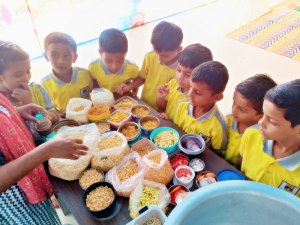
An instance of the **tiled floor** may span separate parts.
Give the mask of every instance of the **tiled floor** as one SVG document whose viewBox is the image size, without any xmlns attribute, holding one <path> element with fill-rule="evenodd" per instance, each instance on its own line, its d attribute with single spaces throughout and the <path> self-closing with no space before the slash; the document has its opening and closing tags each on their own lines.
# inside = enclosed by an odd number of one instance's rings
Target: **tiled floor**
<svg viewBox="0 0 300 225">
<path fill-rule="evenodd" d="M 232 95 L 236 85 L 243 80 L 257 73 L 267 73 L 273 77 L 279 84 L 294 79 L 299 78 L 300 62 L 248 45 L 239 42 L 225 37 L 225 35 L 261 15 L 268 12 L 269 8 L 283 1 L 284 0 L 220 0 L 199 8 L 164 19 L 177 24 L 183 29 L 184 35 L 183 47 L 193 43 L 200 43 L 208 47 L 212 50 L 215 59 L 226 65 L 230 74 L 230 80 L 228 85 L 224 94 L 224 99 L 218 104 L 224 113 L 231 111 Z M 151 50 L 150 39 L 151 32 L 153 28 L 159 21 L 125 32 L 129 41 L 129 47 L 128 58 L 133 60 L 140 66 L 146 52 Z M 91 59 L 98 57 L 97 46 L 97 41 L 93 41 L 79 47 L 79 56 L 76 65 L 87 67 Z M 38 81 L 51 70 L 50 66 L 43 58 L 32 61 L 32 81 Z M 65 217 L 60 214 L 63 223 L 77 224 L 72 216 Z"/>
</svg>

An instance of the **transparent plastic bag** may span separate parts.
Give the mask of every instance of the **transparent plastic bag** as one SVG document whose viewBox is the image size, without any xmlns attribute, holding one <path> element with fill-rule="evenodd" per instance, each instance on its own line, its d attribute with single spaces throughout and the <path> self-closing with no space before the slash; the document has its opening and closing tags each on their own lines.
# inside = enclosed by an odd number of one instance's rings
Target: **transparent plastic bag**
<svg viewBox="0 0 300 225">
<path fill-rule="evenodd" d="M 102 104 L 109 106 L 111 108 L 114 104 L 115 100 L 112 91 L 111 93 L 108 89 L 102 88 L 95 88 L 97 89 L 93 89 L 91 93 L 91 99 L 93 103 L 94 106 Z"/>
<path fill-rule="evenodd" d="M 58 132 L 52 139 L 59 138 L 70 138 L 78 136 L 83 136 L 83 144 L 89 148 L 87 155 L 81 156 L 79 159 L 75 160 L 56 158 L 52 158 L 48 160 L 50 174 L 54 176 L 66 180 L 70 180 L 68 181 L 79 179 L 79 176 L 87 169 L 90 164 L 91 158 L 93 153 L 96 149 L 95 143 L 99 142 L 100 136 L 99 130 L 95 124 L 90 124 L 77 127 L 62 127 Z"/>
<path fill-rule="evenodd" d="M 71 119 L 76 121 L 80 124 L 87 124 L 89 121 L 87 115 L 87 111 L 91 108 L 92 104 L 92 102 L 91 101 L 87 99 L 77 98 L 71 98 L 69 102 L 66 109 L 66 117 L 67 119 Z M 76 107 L 77 108 L 81 106 L 85 107 L 84 108 L 83 110 L 77 112 L 73 111 Z"/>
<path fill-rule="evenodd" d="M 168 155 L 164 150 L 158 149 L 152 151 L 143 157 L 143 160 L 147 168 L 146 174 L 144 179 L 160 183 L 166 185 L 171 181 L 175 174 L 174 170 L 171 165 L 168 159 Z M 150 159 L 154 157 L 158 157 L 159 155 L 161 159 L 159 164 L 151 160 Z"/>
<path fill-rule="evenodd" d="M 129 203 L 130 215 L 132 219 L 136 218 L 139 214 L 139 210 L 140 210 L 145 206 L 140 206 L 142 192 L 145 185 L 146 186 L 157 189 L 159 197 L 158 195 L 159 203 L 156 205 L 159 207 L 166 213 L 167 207 L 170 203 L 170 195 L 168 190 L 165 185 L 159 183 L 146 180 L 141 180 L 138 184 L 137 186 L 132 192 L 130 196 Z M 155 205 L 146 205 L 149 207 L 153 207 Z"/>
<path fill-rule="evenodd" d="M 129 197 L 131 193 L 141 180 L 143 180 L 145 175 L 146 169 L 145 165 L 142 159 L 136 152 L 132 152 L 123 158 L 123 159 L 118 165 L 111 169 L 108 173 L 108 181 L 113 184 L 113 185 L 116 190 L 118 195 L 126 197 Z M 133 160 L 138 164 L 139 172 L 122 182 L 120 182 L 119 178 L 117 175 L 117 171 L 127 164 L 130 160 Z"/>
<path fill-rule="evenodd" d="M 131 150 L 128 145 L 127 139 L 124 136 L 124 135 L 118 132 L 114 131 L 110 132 L 109 132 L 102 134 L 99 140 L 96 144 L 96 148 L 97 148 L 92 157 L 91 162 L 91 167 L 94 168 L 98 168 L 105 172 L 109 171 L 111 169 L 118 164 L 119 164 L 124 157 L 125 156 L 131 152 Z M 113 136 L 117 136 L 121 138 L 123 142 L 121 146 L 101 151 L 98 150 L 98 146 L 100 143 L 104 138 L 113 137 Z"/>
</svg>

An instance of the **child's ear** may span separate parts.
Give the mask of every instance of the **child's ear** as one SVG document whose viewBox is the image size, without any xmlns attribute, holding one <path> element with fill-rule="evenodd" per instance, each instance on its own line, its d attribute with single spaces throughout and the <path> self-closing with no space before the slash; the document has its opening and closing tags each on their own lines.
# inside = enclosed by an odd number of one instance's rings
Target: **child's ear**
<svg viewBox="0 0 300 225">
<path fill-rule="evenodd" d="M 43 53 L 44 57 L 48 63 L 50 61 L 46 53 L 47 52 Z"/>
<path fill-rule="evenodd" d="M 177 51 L 179 53 L 184 49 L 182 48 L 184 47 L 180 46 Z"/>
<path fill-rule="evenodd" d="M 77 57 L 78 59 L 78 54 L 76 54 L 74 58 L 73 63 L 76 63 Z"/>
<path fill-rule="evenodd" d="M 100 49 L 98 49 L 99 54 L 101 55 L 101 53 L 102 53 Z"/>
<path fill-rule="evenodd" d="M 300 138 L 300 124 L 297 125 L 293 128 L 296 129 L 296 135 L 299 140 Z"/>
<path fill-rule="evenodd" d="M 224 95 L 223 97 L 223 93 L 219 93 L 217 94 L 216 94 L 214 98 L 215 102 L 217 102 L 223 99 Z"/>
</svg>

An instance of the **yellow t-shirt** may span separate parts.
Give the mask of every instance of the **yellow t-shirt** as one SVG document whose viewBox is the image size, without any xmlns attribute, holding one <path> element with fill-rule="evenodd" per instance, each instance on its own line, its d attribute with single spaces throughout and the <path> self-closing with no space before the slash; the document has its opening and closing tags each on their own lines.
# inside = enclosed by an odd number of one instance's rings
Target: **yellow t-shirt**
<svg viewBox="0 0 300 225">
<path fill-rule="evenodd" d="M 60 79 L 52 72 L 41 80 L 41 84 L 46 90 L 49 94 L 54 104 L 57 109 L 63 112 L 65 111 L 70 99 L 75 98 L 90 98 L 90 92 L 93 88 L 93 83 L 92 79 L 88 70 L 77 67 L 72 67 L 72 77 L 70 83 L 65 83 Z"/>
<path fill-rule="evenodd" d="M 300 150 L 297 152 L 287 157 L 280 159 L 275 159 L 272 154 L 273 148 L 273 140 L 264 140 L 257 125 L 257 128 L 248 128 L 245 132 L 242 139 L 240 149 L 240 154 L 243 158 L 241 170 L 245 175 L 254 181 L 267 184 L 279 188 L 297 196 L 300 197 L 300 190 L 299 192 L 300 184 Z"/>
<path fill-rule="evenodd" d="M 131 83 L 131 81 L 137 78 L 139 74 L 139 70 L 138 66 L 126 59 L 123 65 L 116 74 L 112 74 L 105 65 L 103 61 L 99 58 L 98 59 L 92 62 L 89 66 L 89 70 L 91 75 L 93 79 L 97 81 L 100 87 L 105 88 L 109 90 L 114 93 L 117 89 L 122 83 L 129 84 Z"/>
<path fill-rule="evenodd" d="M 181 89 L 178 85 L 178 83 L 176 79 L 172 79 L 168 84 L 169 93 L 165 99 L 167 101 L 166 110 L 166 114 L 168 114 L 169 118 L 173 121 L 176 109 L 179 102 L 185 99 L 188 99 L 188 92 L 182 93 Z"/>
<path fill-rule="evenodd" d="M 144 79 L 145 79 L 144 87 L 143 88 L 142 92 L 141 99 L 153 108 L 158 111 L 159 110 L 156 104 L 157 96 L 156 92 L 156 88 L 159 86 L 164 85 L 170 81 L 170 80 L 176 76 L 177 60 L 173 63 L 171 65 L 167 66 L 163 63 L 159 61 L 157 56 L 155 52 L 151 52 L 145 55 L 142 67 L 140 71 L 140 77 Z"/>
<path fill-rule="evenodd" d="M 193 107 L 188 100 L 184 100 L 178 104 L 174 118 L 174 123 L 184 130 L 187 133 L 191 133 L 198 134 L 202 136 L 206 142 L 207 147 L 211 147 L 215 150 L 225 150 L 227 146 L 227 142 L 228 124 L 227 120 L 218 108 L 217 103 L 205 114 L 198 118 L 194 118 L 193 113 Z"/>
<path fill-rule="evenodd" d="M 54 111 L 55 109 L 55 107 L 51 100 L 50 96 L 49 95 L 45 89 L 39 84 L 33 82 L 29 82 L 28 84 L 31 91 L 31 95 L 33 102 L 49 111 Z M 13 102 L 11 101 L 12 104 L 17 107 L 23 105 L 19 102 Z"/>
</svg>

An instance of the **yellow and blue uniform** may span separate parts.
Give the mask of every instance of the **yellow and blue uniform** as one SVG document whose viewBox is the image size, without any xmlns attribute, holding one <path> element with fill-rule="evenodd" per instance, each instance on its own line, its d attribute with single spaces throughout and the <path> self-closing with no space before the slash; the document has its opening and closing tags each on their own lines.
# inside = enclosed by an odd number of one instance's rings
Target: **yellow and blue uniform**
<svg viewBox="0 0 300 225">
<path fill-rule="evenodd" d="M 176 60 L 175 62 L 168 66 L 164 63 L 159 61 L 157 56 L 155 52 L 151 52 L 145 55 L 142 67 L 140 71 L 140 77 L 144 79 L 145 79 L 145 81 L 144 86 L 142 91 L 141 100 L 143 101 L 153 108 L 157 111 L 159 110 L 156 104 L 157 96 L 156 92 L 156 88 L 159 86 L 164 85 L 169 82 L 172 78 L 175 78 L 176 74 L 176 70 L 178 61 Z"/>
<path fill-rule="evenodd" d="M 129 84 L 131 83 L 131 81 L 137 78 L 139 74 L 139 69 L 137 65 L 130 61 L 126 59 L 123 65 L 116 74 L 111 73 L 101 58 L 98 58 L 98 59 L 92 62 L 89 66 L 89 70 L 91 75 L 93 79 L 97 81 L 99 85 L 99 87 L 108 89 L 109 90 L 114 93 L 117 89 L 122 83 Z"/>
<path fill-rule="evenodd" d="M 166 115 L 167 113 L 172 122 L 175 114 L 176 108 L 179 102 L 190 97 L 188 97 L 188 92 L 183 93 L 181 89 L 178 84 L 177 80 L 176 79 L 172 79 L 168 84 L 169 93 L 166 97 L 165 100 L 167 101 L 166 110 Z"/>
<path fill-rule="evenodd" d="M 88 70 L 82 68 L 76 67 L 72 67 L 72 75 L 70 83 L 66 83 L 60 79 L 52 72 L 41 80 L 41 84 L 46 90 L 49 94 L 54 104 L 57 109 L 63 112 L 65 111 L 70 99 L 75 98 L 90 98 L 90 92 L 93 88 L 93 83 L 92 79 Z"/>
<path fill-rule="evenodd" d="M 174 118 L 174 123 L 184 130 L 187 133 L 192 133 L 200 135 L 204 138 L 207 146 L 215 150 L 225 150 L 227 146 L 227 141 L 228 123 L 226 119 L 219 109 L 216 103 L 207 113 L 196 119 L 193 115 L 193 107 L 188 100 L 184 100 L 178 104 Z"/>
<path fill-rule="evenodd" d="M 300 197 L 300 150 L 297 152 L 291 155 L 281 159 L 275 159 L 272 154 L 273 150 L 273 140 L 265 140 L 261 134 L 258 125 L 256 127 L 248 128 L 245 132 L 242 139 L 240 149 L 240 154 L 243 158 L 241 167 L 241 171 L 248 177 L 254 181 L 267 184 L 279 188 L 299 197 Z"/>
</svg>

